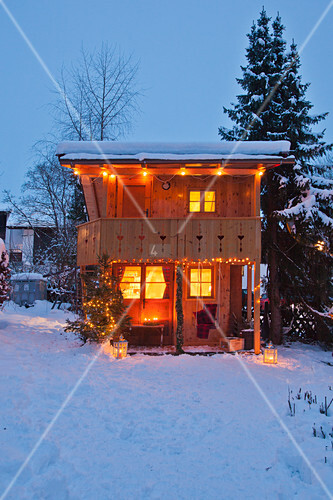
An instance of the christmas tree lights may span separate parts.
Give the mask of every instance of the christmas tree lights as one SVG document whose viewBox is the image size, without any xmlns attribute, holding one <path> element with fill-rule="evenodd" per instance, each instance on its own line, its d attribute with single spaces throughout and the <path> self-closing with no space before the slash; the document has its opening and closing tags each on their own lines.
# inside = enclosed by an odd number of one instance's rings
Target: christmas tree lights
<svg viewBox="0 0 333 500">
<path fill-rule="evenodd" d="M 77 334 L 84 342 L 89 341 L 101 342 L 107 339 L 118 341 L 121 335 L 127 331 L 130 325 L 130 318 L 126 313 L 126 309 L 123 302 L 123 297 L 117 281 L 116 277 L 112 275 L 112 263 L 107 255 L 103 255 L 99 260 L 99 264 L 95 272 L 83 276 L 84 288 L 84 297 L 82 307 L 82 317 L 74 321 L 67 321 L 67 326 L 64 331 L 71 331 Z"/>
</svg>

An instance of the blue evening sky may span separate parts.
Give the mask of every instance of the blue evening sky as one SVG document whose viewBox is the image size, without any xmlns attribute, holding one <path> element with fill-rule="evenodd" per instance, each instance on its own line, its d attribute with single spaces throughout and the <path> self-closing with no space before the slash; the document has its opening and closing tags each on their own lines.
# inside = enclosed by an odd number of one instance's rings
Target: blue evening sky
<svg viewBox="0 0 333 500">
<path fill-rule="evenodd" d="M 240 89 L 234 79 L 241 75 L 240 67 L 245 61 L 246 35 L 254 19 L 258 18 L 263 2 L 269 15 L 275 17 L 278 10 L 286 27 L 285 37 L 289 43 L 293 37 L 298 45 L 302 44 L 328 4 L 330 0 L 250 0 L 167 0 L 58 0 L 54 2 L 39 0 L 7 0 L 6 4 L 53 74 L 57 77 L 62 65 L 78 59 L 82 43 L 89 50 L 99 47 L 102 41 L 116 43 L 127 54 L 133 53 L 135 59 L 140 60 L 139 82 L 146 89 L 142 104 L 142 112 L 126 140 L 145 141 L 218 141 L 217 126 L 230 124 L 222 111 L 222 105 L 228 106 Z M 52 84 L 0 5 L 1 61 L 1 128 L 0 187 L 18 192 L 26 170 L 31 162 L 33 144 L 47 135 L 53 125 L 48 104 L 53 100 Z M 314 113 L 332 111 L 333 50 L 332 31 L 333 7 L 306 47 L 301 57 L 303 81 L 312 83 L 307 95 L 314 105 Z M 333 141 L 333 114 L 325 122 L 327 141 Z"/>
</svg>

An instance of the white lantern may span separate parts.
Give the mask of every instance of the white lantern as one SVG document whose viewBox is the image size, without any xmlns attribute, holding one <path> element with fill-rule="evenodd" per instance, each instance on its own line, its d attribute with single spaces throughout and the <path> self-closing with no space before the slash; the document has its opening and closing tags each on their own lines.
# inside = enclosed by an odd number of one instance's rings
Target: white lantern
<svg viewBox="0 0 333 500">
<path fill-rule="evenodd" d="M 113 354 L 116 359 L 121 359 L 126 357 L 127 355 L 128 342 L 124 339 L 123 335 L 120 335 L 119 341 L 114 341 L 113 344 Z"/>
<path fill-rule="evenodd" d="M 263 361 L 264 363 L 275 364 L 277 363 L 277 349 L 275 348 L 274 347 L 271 340 L 266 348 L 264 348 L 264 354 Z"/>
</svg>

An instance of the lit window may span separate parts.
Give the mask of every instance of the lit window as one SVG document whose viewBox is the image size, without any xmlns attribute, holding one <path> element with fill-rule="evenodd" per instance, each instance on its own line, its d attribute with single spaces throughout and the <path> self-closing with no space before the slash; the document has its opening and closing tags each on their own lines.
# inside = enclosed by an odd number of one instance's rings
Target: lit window
<svg viewBox="0 0 333 500">
<path fill-rule="evenodd" d="M 189 212 L 215 212 L 215 191 L 202 191 L 198 190 L 198 191 L 191 190 L 189 194 Z"/>
<path fill-rule="evenodd" d="M 215 191 L 205 191 L 204 202 L 204 211 L 207 212 L 215 212 Z"/>
<path fill-rule="evenodd" d="M 200 198 L 201 192 L 199 191 L 190 191 L 190 196 L 189 211 L 192 212 L 200 212 Z"/>
<path fill-rule="evenodd" d="M 190 297 L 212 297 L 213 293 L 212 280 L 212 268 L 190 268 Z"/>
<path fill-rule="evenodd" d="M 120 283 L 120 288 L 123 294 L 123 299 L 140 299 L 141 277 L 141 266 L 126 266 Z"/>
<path fill-rule="evenodd" d="M 165 293 L 166 287 L 166 283 L 164 277 L 163 270 L 162 266 L 147 266 L 146 271 L 146 280 L 145 295 L 146 299 L 163 299 Z"/>
</svg>

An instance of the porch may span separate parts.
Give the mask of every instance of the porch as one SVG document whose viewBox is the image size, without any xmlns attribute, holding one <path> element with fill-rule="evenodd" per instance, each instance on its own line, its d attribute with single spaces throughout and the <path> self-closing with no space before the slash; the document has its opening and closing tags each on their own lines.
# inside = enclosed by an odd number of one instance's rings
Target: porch
<svg viewBox="0 0 333 500">
<path fill-rule="evenodd" d="M 193 262 L 183 264 L 183 281 L 182 285 L 184 322 L 184 346 L 209 346 L 224 349 L 222 344 L 226 337 L 239 337 L 240 330 L 245 327 L 242 306 L 242 273 L 247 272 L 252 277 L 252 264 L 243 266 L 239 263 L 211 262 Z M 175 336 L 177 321 L 175 308 L 176 294 L 175 272 L 177 264 L 172 262 L 144 263 L 125 263 L 113 262 L 113 272 L 117 277 L 124 299 L 124 304 L 130 308 L 129 313 L 132 319 L 132 325 L 128 335 L 129 345 L 142 346 L 174 346 L 176 341 Z M 249 323 L 252 318 L 252 302 L 248 302 L 247 307 L 247 319 Z M 258 349 L 260 333 L 258 329 L 255 339 L 256 347 Z M 259 307 L 255 307 L 255 314 L 259 315 Z M 248 279 L 248 287 L 252 288 L 251 279 Z M 252 290 L 249 290 L 249 297 L 252 297 Z"/>
<path fill-rule="evenodd" d="M 190 218 L 184 219 L 128 218 L 101 218 L 83 224 L 78 227 L 78 254 L 77 261 L 79 266 L 96 265 L 98 261 L 98 256 L 106 253 L 111 256 L 113 260 L 132 261 L 180 260 L 195 261 L 214 260 L 218 259 L 227 260 L 253 261 L 260 258 L 261 234 L 261 226 L 260 217 L 232 218 Z"/>
<path fill-rule="evenodd" d="M 99 256 L 106 252 L 112 259 L 113 272 L 118 278 L 123 294 L 125 304 L 130 306 L 130 315 L 132 319 L 132 329 L 129 335 L 131 345 L 164 346 L 175 344 L 176 319 L 175 306 L 176 291 L 175 274 L 176 266 L 181 262 L 184 270 L 183 277 L 184 345 L 199 346 L 206 345 L 218 347 L 225 337 L 234 335 L 234 322 L 242 323 L 242 271 L 248 274 L 248 288 L 247 317 L 248 323 L 252 318 L 252 291 L 254 295 L 254 347 L 256 352 L 260 352 L 260 278 L 259 273 L 260 251 L 260 217 L 217 219 L 208 217 L 181 219 L 98 219 L 78 226 L 78 262 L 83 273 L 87 266 L 97 265 Z M 214 317 L 208 318 L 205 313 L 210 307 Z M 255 271 L 252 284 L 252 272 L 253 266 Z"/>
</svg>

